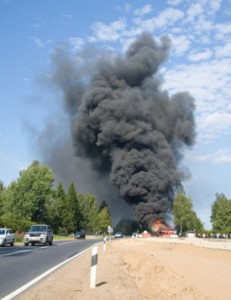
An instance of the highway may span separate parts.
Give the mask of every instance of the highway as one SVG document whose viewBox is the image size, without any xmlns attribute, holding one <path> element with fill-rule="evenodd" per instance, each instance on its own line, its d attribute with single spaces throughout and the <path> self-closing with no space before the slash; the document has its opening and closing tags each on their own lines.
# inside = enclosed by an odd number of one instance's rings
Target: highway
<svg viewBox="0 0 231 300">
<path fill-rule="evenodd" d="M 65 261 L 74 257 L 85 250 L 91 247 L 103 239 L 86 239 L 84 240 L 76 240 L 54 241 L 52 246 L 17 246 L 11 247 L 12 246 L 0 247 L 0 300 L 34 279 Z M 89 256 L 89 267 L 90 265 L 90 258 Z"/>
</svg>

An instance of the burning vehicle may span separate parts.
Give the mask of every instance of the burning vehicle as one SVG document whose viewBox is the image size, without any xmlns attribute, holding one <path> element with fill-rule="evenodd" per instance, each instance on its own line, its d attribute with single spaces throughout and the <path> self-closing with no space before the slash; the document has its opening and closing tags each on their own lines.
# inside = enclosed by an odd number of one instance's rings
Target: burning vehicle
<svg viewBox="0 0 231 300">
<path fill-rule="evenodd" d="M 152 228 L 153 231 L 155 236 L 168 237 L 178 237 L 177 231 L 174 229 L 167 226 L 159 220 L 158 220 L 153 223 Z"/>
</svg>

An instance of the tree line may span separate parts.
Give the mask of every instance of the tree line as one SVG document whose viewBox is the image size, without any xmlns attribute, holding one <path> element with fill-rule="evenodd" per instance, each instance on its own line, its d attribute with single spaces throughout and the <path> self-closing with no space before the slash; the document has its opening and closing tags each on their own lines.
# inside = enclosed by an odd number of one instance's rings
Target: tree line
<svg viewBox="0 0 231 300">
<path fill-rule="evenodd" d="M 195 230 L 196 233 L 203 233 L 206 231 L 203 224 L 193 209 L 193 204 L 192 199 L 186 196 L 183 190 L 181 190 L 177 194 L 173 203 L 172 215 L 174 219 L 174 223 L 177 228 L 177 231 L 183 235 L 190 230 Z M 227 198 L 224 194 L 216 193 L 214 201 L 211 208 L 211 214 L 210 218 L 212 226 L 212 232 L 216 233 L 225 234 L 231 234 L 231 200 Z"/>
<path fill-rule="evenodd" d="M 27 169 L 19 173 L 19 178 L 13 182 L 6 188 L 0 180 L 0 226 L 6 226 L 19 231 L 24 231 L 30 227 L 33 223 L 46 223 L 50 224 L 56 233 L 63 232 L 69 234 L 79 230 L 83 230 L 87 233 L 108 233 L 108 226 L 112 227 L 112 219 L 109 207 L 105 201 L 98 207 L 95 196 L 89 193 L 85 194 L 76 192 L 75 185 L 71 182 L 66 193 L 61 181 L 55 188 L 55 178 L 51 169 L 46 165 L 41 165 L 38 161 L 34 161 Z M 174 226 L 182 236 L 189 230 L 195 230 L 198 234 L 205 231 L 203 224 L 193 209 L 193 201 L 187 196 L 182 189 L 176 195 L 173 202 L 172 213 Z M 216 198 L 211 207 L 211 215 L 212 231 L 227 234 L 231 234 L 231 200 L 227 198 L 224 194 L 216 194 Z M 118 224 L 117 229 L 129 233 L 141 229 L 140 225 L 136 221 L 122 219 Z"/>
<path fill-rule="evenodd" d="M 11 183 L 7 188 L 0 181 L 0 226 L 6 226 L 19 231 L 24 231 L 30 227 L 33 223 L 45 223 L 50 224 L 55 232 L 64 232 L 68 234 L 83 230 L 88 233 L 103 233 L 107 232 L 108 226 L 112 226 L 112 220 L 110 211 L 107 204 L 104 200 L 100 207 L 97 206 L 96 197 L 90 193 L 88 194 L 77 193 L 73 182 L 71 182 L 67 192 L 65 192 L 62 182 L 58 184 L 57 188 L 54 187 L 55 178 L 51 169 L 46 165 L 40 165 L 39 161 L 35 161 L 24 171 L 20 172 L 19 178 Z"/>
</svg>

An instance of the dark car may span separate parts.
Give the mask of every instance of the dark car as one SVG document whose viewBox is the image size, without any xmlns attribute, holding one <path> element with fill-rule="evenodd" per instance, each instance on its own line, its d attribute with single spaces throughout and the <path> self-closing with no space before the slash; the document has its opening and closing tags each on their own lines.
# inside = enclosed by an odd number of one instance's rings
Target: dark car
<svg viewBox="0 0 231 300">
<path fill-rule="evenodd" d="M 85 233 L 80 231 L 76 232 L 74 235 L 74 239 L 85 239 Z"/>
</svg>

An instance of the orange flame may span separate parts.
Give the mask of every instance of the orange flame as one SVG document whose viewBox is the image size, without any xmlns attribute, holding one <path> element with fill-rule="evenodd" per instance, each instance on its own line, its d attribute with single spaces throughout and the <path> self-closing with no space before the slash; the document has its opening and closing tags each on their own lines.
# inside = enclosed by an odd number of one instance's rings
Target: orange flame
<svg viewBox="0 0 231 300">
<path fill-rule="evenodd" d="M 153 232 L 158 232 L 164 229 L 167 229 L 168 228 L 165 224 L 160 221 L 162 220 L 157 220 L 152 224 L 151 228 Z"/>
</svg>

